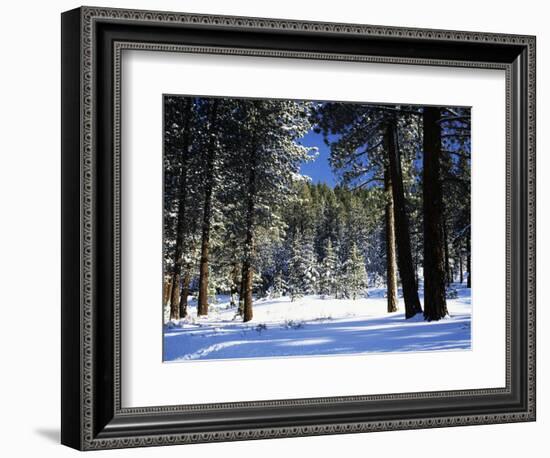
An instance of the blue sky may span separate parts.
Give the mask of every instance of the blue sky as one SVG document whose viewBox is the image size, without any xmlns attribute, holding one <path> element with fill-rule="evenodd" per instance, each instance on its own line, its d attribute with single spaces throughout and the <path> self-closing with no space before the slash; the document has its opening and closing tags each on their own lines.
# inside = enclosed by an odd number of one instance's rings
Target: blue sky
<svg viewBox="0 0 550 458">
<path fill-rule="evenodd" d="M 300 143 L 305 146 L 316 146 L 320 152 L 318 156 L 313 162 L 302 163 L 300 170 L 300 174 L 310 176 L 313 183 L 324 183 L 333 188 L 337 183 L 337 177 L 334 176 L 329 163 L 330 151 L 328 147 L 324 142 L 322 133 L 317 134 L 311 129 L 300 141 Z"/>
</svg>

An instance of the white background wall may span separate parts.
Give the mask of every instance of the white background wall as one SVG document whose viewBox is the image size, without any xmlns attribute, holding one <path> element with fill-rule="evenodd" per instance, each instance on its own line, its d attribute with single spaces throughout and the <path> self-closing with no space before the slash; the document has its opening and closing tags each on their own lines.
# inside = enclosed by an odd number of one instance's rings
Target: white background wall
<svg viewBox="0 0 550 458">
<path fill-rule="evenodd" d="M 0 127 L 0 405 L 0 451 L 3 456 L 69 456 L 77 453 L 59 445 L 60 247 L 60 12 L 81 5 L 74 1 L 41 2 L 40 1 L 5 2 L 1 8 Z M 461 457 L 489 453 L 493 456 L 508 457 L 523 455 L 542 456 L 550 425 L 550 400 L 544 389 L 549 380 L 548 357 L 550 316 L 546 306 L 545 281 L 550 273 L 550 267 L 545 258 L 549 248 L 547 234 L 550 229 L 550 219 L 546 213 L 550 191 L 550 181 L 544 177 L 550 165 L 549 142 L 544 129 L 550 123 L 548 82 L 550 76 L 548 51 L 550 36 L 544 2 L 533 0 L 470 1 L 452 2 L 415 0 L 372 2 L 306 0 L 282 0 L 267 2 L 239 0 L 130 0 L 98 1 L 94 5 L 119 7 L 346 22 L 527 34 L 538 35 L 538 61 L 538 260 L 539 297 L 538 302 L 538 421 L 533 423 L 288 439 L 103 452 L 110 456 L 175 456 L 228 457 L 334 456 L 345 452 L 376 456 Z"/>
</svg>

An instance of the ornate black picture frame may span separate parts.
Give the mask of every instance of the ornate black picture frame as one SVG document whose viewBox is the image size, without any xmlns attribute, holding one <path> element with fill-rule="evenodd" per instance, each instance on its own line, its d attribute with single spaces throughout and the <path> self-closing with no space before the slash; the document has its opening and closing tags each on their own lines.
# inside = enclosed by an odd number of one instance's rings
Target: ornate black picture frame
<svg viewBox="0 0 550 458">
<path fill-rule="evenodd" d="M 62 444 L 82 450 L 406 429 L 528 421 L 535 421 L 535 37 L 527 36 L 266 19 L 82 7 L 62 14 Z M 506 384 L 505 388 L 342 397 L 132 408 L 121 407 L 120 298 L 120 56 L 123 49 L 336 60 L 455 67 L 500 69 L 506 71 L 506 199 Z"/>
</svg>

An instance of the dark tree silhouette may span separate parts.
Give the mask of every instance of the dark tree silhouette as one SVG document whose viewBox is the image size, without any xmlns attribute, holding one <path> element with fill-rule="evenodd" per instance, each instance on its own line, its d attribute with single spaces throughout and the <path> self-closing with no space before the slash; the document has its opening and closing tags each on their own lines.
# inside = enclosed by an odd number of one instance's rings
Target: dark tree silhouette
<svg viewBox="0 0 550 458">
<path fill-rule="evenodd" d="M 395 224 L 391 179 L 387 167 L 384 174 L 385 182 L 386 203 L 385 208 L 385 225 L 386 259 L 387 267 L 386 271 L 387 281 L 387 309 L 388 313 L 394 312 L 398 310 L 397 286 L 397 272 L 396 249 Z"/>
<path fill-rule="evenodd" d="M 398 255 L 398 263 L 401 280 L 403 288 L 403 293 L 405 305 L 405 317 L 410 318 L 422 311 L 418 295 L 418 291 L 411 251 L 411 246 L 409 230 L 409 222 L 405 204 L 401 159 L 397 141 L 396 123 L 394 119 L 390 118 L 386 125 L 386 142 L 389 161 L 389 169 L 392 188 L 392 193 L 394 204 L 394 209 L 396 232 L 396 240 Z"/>
<path fill-rule="evenodd" d="M 448 259 L 446 252 L 447 241 L 444 232 L 443 208 L 440 163 L 441 151 L 441 128 L 440 124 L 441 112 L 438 107 L 425 107 L 423 114 L 423 197 L 424 219 L 424 317 L 429 321 L 441 319 L 448 314 L 446 302 L 446 282 Z"/>
<path fill-rule="evenodd" d="M 205 191 L 203 211 L 201 252 L 199 282 L 198 309 L 198 315 L 208 315 L 208 288 L 209 266 L 210 233 L 211 229 L 212 203 L 212 198 L 214 186 L 214 164 L 216 153 L 216 136 L 215 132 L 217 119 L 218 99 L 212 99 L 209 109 L 209 127 L 208 132 L 209 136 L 206 149 L 206 157 L 204 170 L 205 174 L 204 181 Z"/>
</svg>

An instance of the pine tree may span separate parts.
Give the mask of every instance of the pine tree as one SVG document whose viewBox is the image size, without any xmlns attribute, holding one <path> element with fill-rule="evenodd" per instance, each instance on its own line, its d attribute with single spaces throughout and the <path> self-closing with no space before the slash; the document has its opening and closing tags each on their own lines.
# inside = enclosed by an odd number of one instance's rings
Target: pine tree
<svg viewBox="0 0 550 458">
<path fill-rule="evenodd" d="M 396 253 L 395 230 L 394 212 L 393 203 L 393 196 L 391 190 L 391 181 L 389 175 L 389 171 L 385 169 L 385 191 L 387 198 L 385 213 L 385 233 L 386 255 L 386 274 L 387 296 L 387 310 L 389 314 L 398 310 L 397 281 L 397 266 Z"/>
<path fill-rule="evenodd" d="M 458 264 L 462 271 L 462 281 L 464 276 L 464 267 L 469 273 L 470 269 L 470 239 L 471 235 L 470 220 L 470 183 L 471 143 L 470 132 L 471 124 L 470 109 L 463 107 L 447 108 L 441 108 L 441 117 L 439 123 L 441 127 L 441 177 L 444 215 L 447 234 L 447 253 L 449 267 L 448 272 Z M 470 287 L 471 278 L 468 273 L 467 287 Z"/>
<path fill-rule="evenodd" d="M 165 100 L 164 159 L 164 220 L 163 224 L 164 246 L 164 271 L 167 282 L 165 286 L 165 305 L 170 302 L 170 315 L 172 319 L 183 318 L 187 315 L 187 298 L 189 291 L 189 284 L 194 274 L 194 270 L 197 260 L 197 245 L 199 238 L 199 226 L 197 222 L 199 218 L 200 207 L 191 204 L 198 197 L 199 181 L 197 177 L 201 161 L 197 158 L 194 139 L 200 124 L 196 115 L 197 103 L 196 99 L 167 96 Z"/>
<path fill-rule="evenodd" d="M 205 160 L 203 167 L 205 192 L 204 197 L 202 223 L 202 231 L 199 286 L 198 305 L 197 312 L 199 316 L 208 314 L 208 300 L 210 287 L 209 284 L 209 257 L 210 245 L 211 223 L 213 203 L 213 194 L 215 189 L 216 179 L 216 169 L 217 155 L 219 151 L 218 138 L 218 127 L 220 122 L 218 116 L 218 111 L 219 99 L 212 99 L 208 101 L 208 119 L 207 142 L 204 153 Z"/>
<path fill-rule="evenodd" d="M 273 281 L 272 292 L 271 297 L 278 298 L 285 295 L 288 289 L 288 285 L 282 273 L 277 271 L 274 276 Z"/>
<path fill-rule="evenodd" d="M 241 100 L 236 115 L 240 116 L 241 121 L 240 134 L 240 147 L 237 151 L 244 160 L 236 161 L 245 172 L 242 195 L 244 200 L 244 232 L 242 282 L 241 290 L 244 297 L 243 310 L 243 321 L 252 320 L 252 302 L 253 278 L 255 274 L 257 235 L 258 228 L 264 226 L 277 227 L 275 210 L 289 201 L 295 189 L 293 184 L 301 163 L 310 159 L 311 148 L 303 146 L 296 141 L 310 129 L 309 113 L 310 107 L 308 103 L 276 100 Z"/>
<path fill-rule="evenodd" d="M 306 287 L 305 282 L 305 277 L 308 263 L 303 251 L 303 245 L 301 233 L 296 234 L 292 243 L 289 265 L 288 290 L 292 301 L 303 296 Z"/>
<path fill-rule="evenodd" d="M 328 297 L 335 294 L 336 290 L 336 285 L 338 280 L 337 275 L 337 258 L 330 237 L 327 241 L 325 249 L 325 256 L 321 264 L 320 283 L 320 294 L 326 297 Z"/>
<path fill-rule="evenodd" d="M 364 259 L 360 253 L 355 243 L 353 243 L 350 250 L 348 258 L 345 265 L 345 281 L 346 297 L 356 300 L 359 294 L 360 294 L 367 288 L 367 277 Z"/>
<path fill-rule="evenodd" d="M 303 293 L 307 295 L 316 294 L 318 293 L 319 285 L 319 268 L 313 244 L 313 238 L 310 234 L 302 238 L 303 243 L 302 247 L 305 266 L 303 284 Z"/>
<path fill-rule="evenodd" d="M 406 209 L 406 202 L 404 193 L 402 163 L 398 142 L 397 122 L 394 117 L 390 117 L 385 126 L 385 143 L 388 153 L 389 172 L 391 180 L 396 232 L 396 242 L 398 254 L 397 259 L 401 280 L 405 305 L 405 317 L 410 318 L 422 311 L 418 295 L 418 289 L 412 256 L 409 218 Z"/>
<path fill-rule="evenodd" d="M 427 321 L 438 320 L 447 315 L 446 294 L 445 284 L 448 262 L 447 249 L 447 232 L 444 226 L 440 163 L 441 149 L 441 128 L 440 124 L 441 112 L 439 107 L 425 107 L 423 117 L 424 135 L 423 150 L 424 236 L 424 316 Z"/>
</svg>

